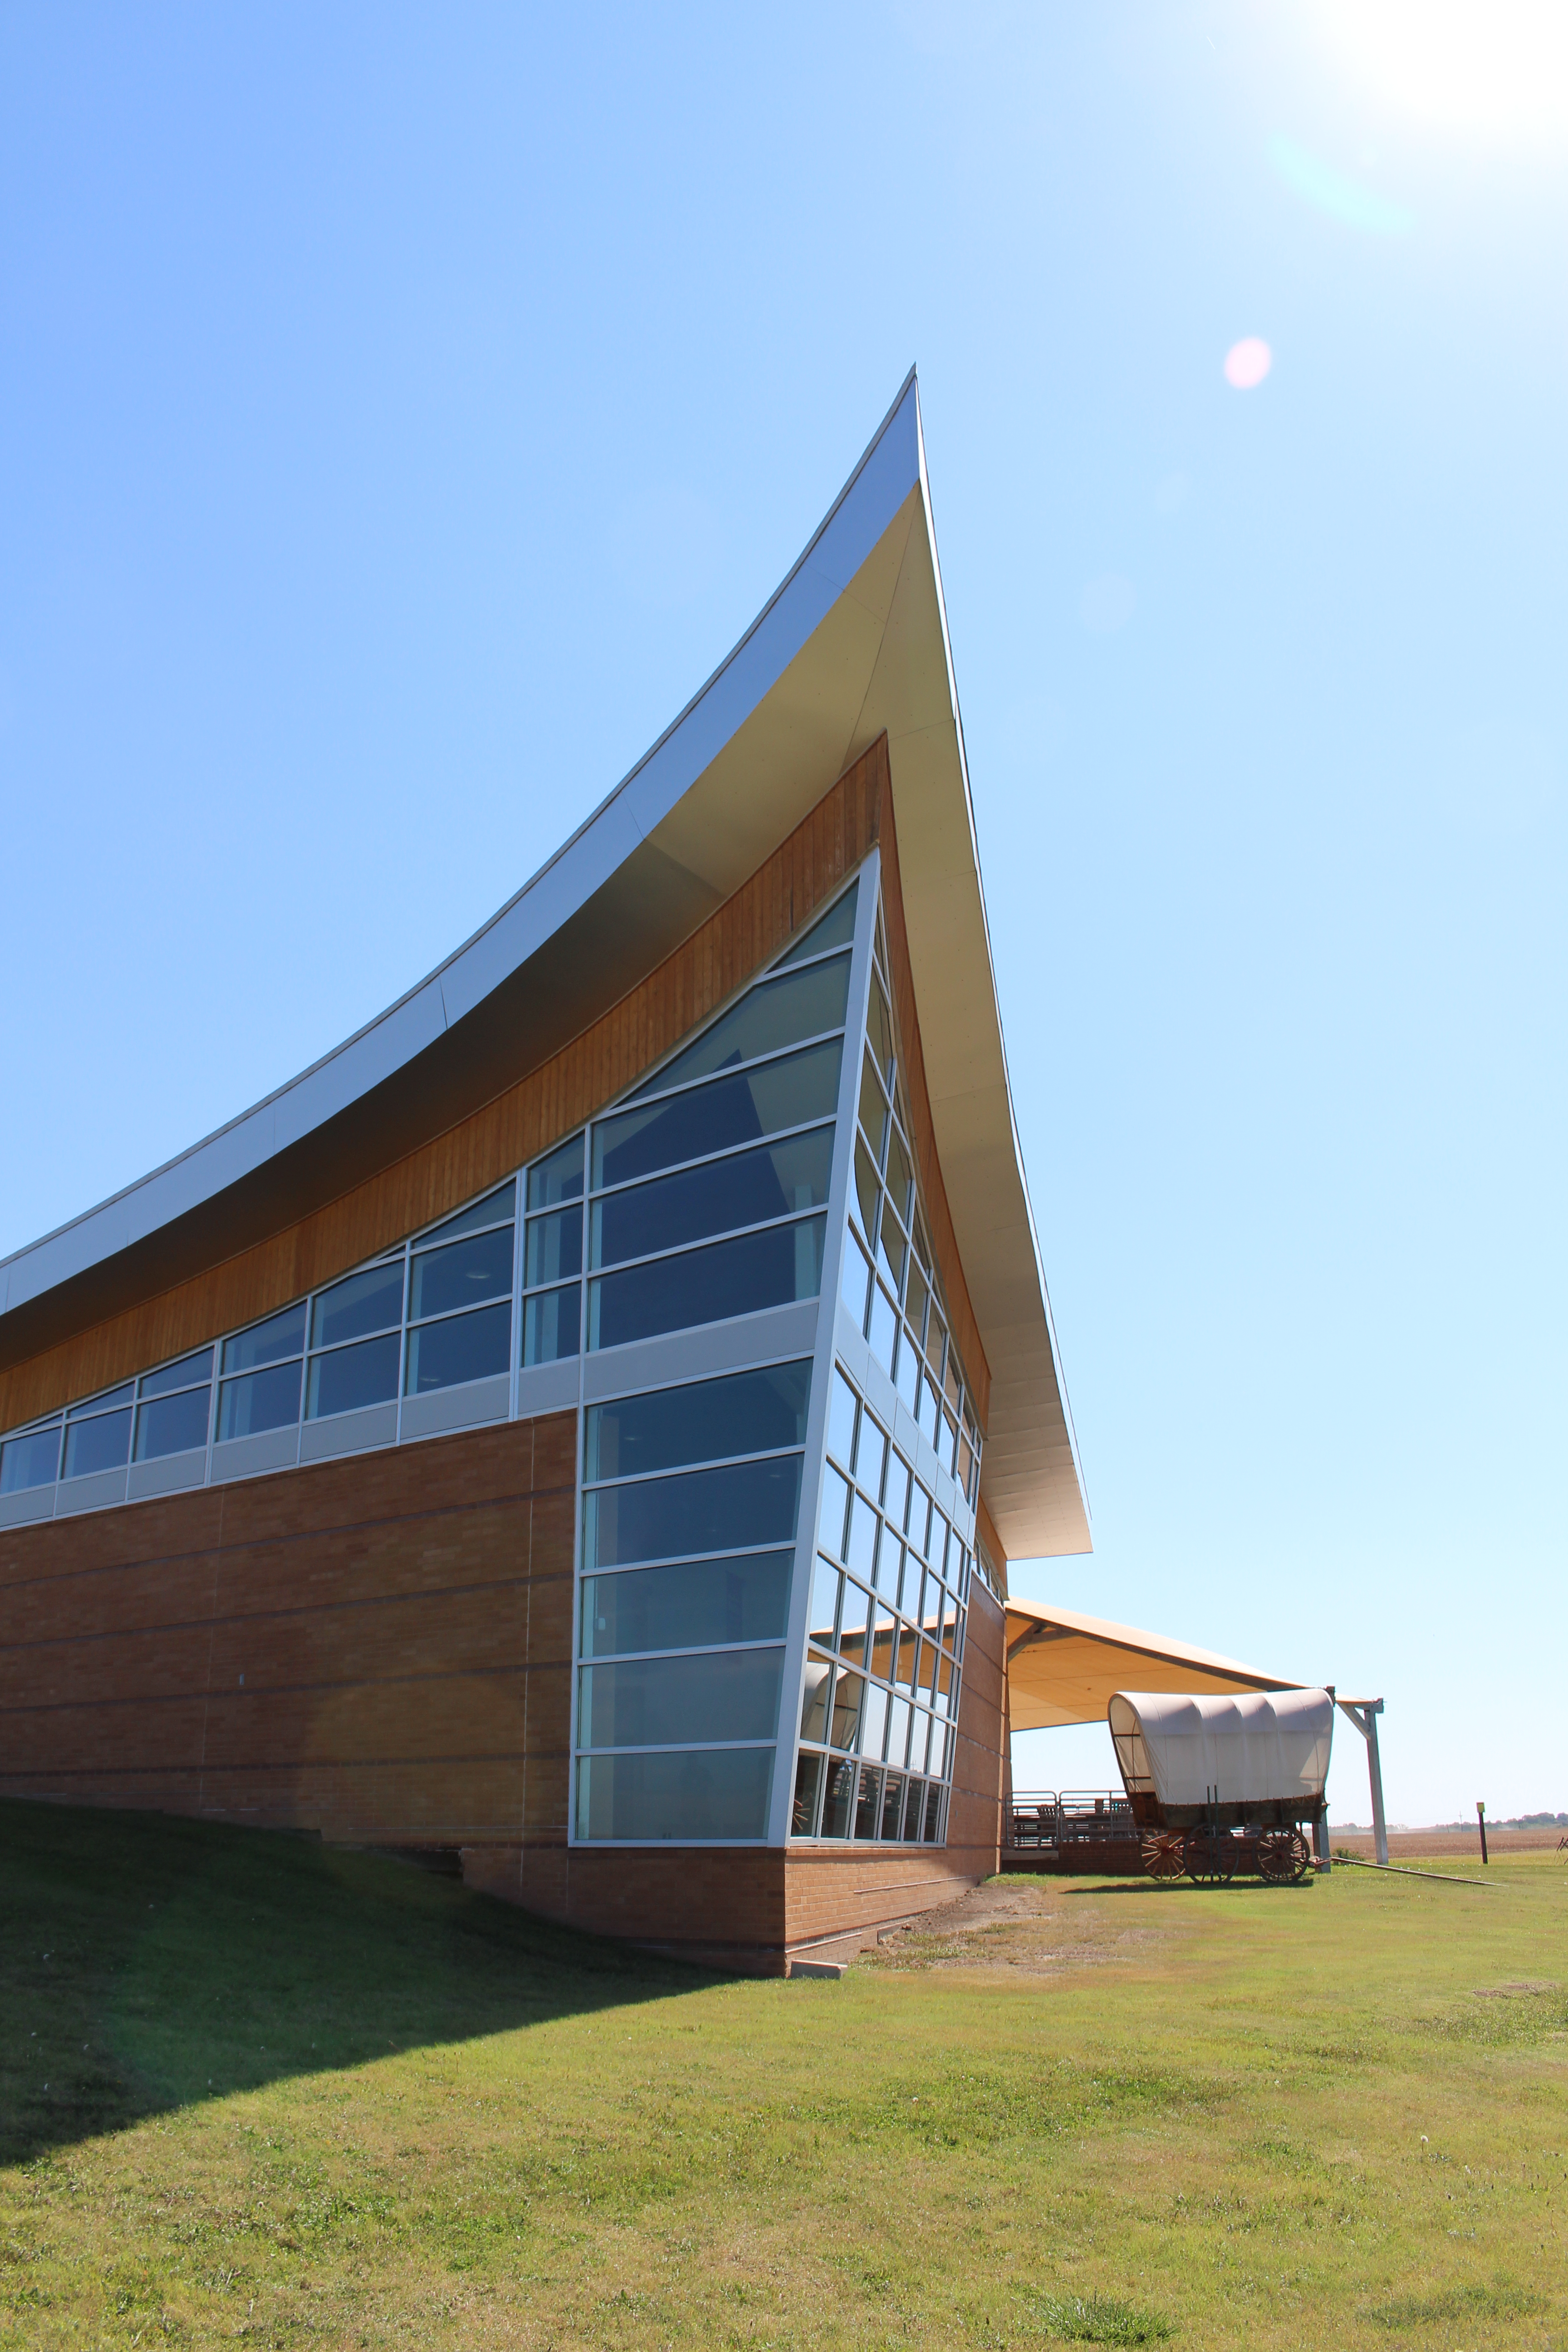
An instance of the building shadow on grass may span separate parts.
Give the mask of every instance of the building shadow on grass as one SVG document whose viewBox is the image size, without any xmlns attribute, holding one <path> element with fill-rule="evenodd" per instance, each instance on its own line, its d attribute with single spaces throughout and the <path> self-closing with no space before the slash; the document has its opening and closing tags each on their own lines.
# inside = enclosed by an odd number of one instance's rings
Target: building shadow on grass
<svg viewBox="0 0 1568 2352">
<path fill-rule="evenodd" d="M 0 2164 L 16 2164 L 151 2116 L 288 2076 L 353 2066 L 412 2048 L 449 2043 L 712 1986 L 714 1976 L 542 1922 L 445 1877 L 383 1855 L 323 1847 L 314 1837 L 141 1814 L 10 1801 L 0 1805 Z"/>
</svg>

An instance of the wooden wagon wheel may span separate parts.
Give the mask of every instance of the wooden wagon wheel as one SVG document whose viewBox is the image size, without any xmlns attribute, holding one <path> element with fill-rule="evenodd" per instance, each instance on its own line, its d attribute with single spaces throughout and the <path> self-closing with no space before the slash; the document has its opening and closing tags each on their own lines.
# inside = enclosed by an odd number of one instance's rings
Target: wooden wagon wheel
<svg viewBox="0 0 1568 2352">
<path fill-rule="evenodd" d="M 1187 1830 L 1184 1843 L 1183 1864 L 1188 1876 L 1199 1884 L 1228 1883 L 1234 1872 L 1236 1856 L 1236 1842 L 1227 1832 L 1201 1828 Z"/>
<path fill-rule="evenodd" d="M 1144 1834 L 1141 1843 L 1142 1862 L 1146 1874 L 1157 1879 L 1173 1879 L 1181 1875 L 1184 1866 L 1183 1834 L 1179 1832 L 1151 1832 Z"/>
<path fill-rule="evenodd" d="M 1300 1883 L 1306 1875 L 1311 1863 L 1311 1849 L 1300 1830 L 1281 1827 L 1262 1831 L 1258 1843 L 1258 1867 L 1259 1874 L 1267 1884 L 1279 1885 Z"/>
</svg>

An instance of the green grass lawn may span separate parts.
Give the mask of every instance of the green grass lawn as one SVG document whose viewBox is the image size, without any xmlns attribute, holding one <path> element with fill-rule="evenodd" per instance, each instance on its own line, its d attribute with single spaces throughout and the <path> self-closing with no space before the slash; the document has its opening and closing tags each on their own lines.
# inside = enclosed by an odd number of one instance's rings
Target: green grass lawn
<svg viewBox="0 0 1568 2352">
<path fill-rule="evenodd" d="M 715 1979 L 552 1929 L 399 1863 L 329 1852 L 310 1841 L 167 1821 L 0 1805 L 0 2345 L 201 2345 L 1005 2347 L 1059 2342 L 1266 2347 L 1568 2347 L 1568 1867 L 1550 1853 L 1493 1864 L 1486 1893 L 1346 1869 L 1295 1891 L 1013 1879 L 986 1898 L 999 1916 L 967 1933 L 910 1937 L 838 1982 Z"/>
</svg>

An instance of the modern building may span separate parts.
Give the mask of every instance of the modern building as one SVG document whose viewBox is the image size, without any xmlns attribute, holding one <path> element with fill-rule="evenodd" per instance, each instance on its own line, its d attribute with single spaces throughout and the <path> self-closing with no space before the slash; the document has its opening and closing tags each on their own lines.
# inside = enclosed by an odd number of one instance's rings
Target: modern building
<svg viewBox="0 0 1568 2352">
<path fill-rule="evenodd" d="M 547 866 L 441 968 L 327 1059 L 175 1161 L 0 1265 L 0 1784 L 7 1793 L 312 1829 L 334 1842 L 456 1851 L 468 1882 L 581 1926 L 764 1968 L 853 1944 L 996 1867 L 1008 1748 L 1005 1611 L 1008 1557 L 1084 1551 L 1089 1536 L 1013 1116 L 912 376 L 818 532 L 752 629 L 658 742 Z"/>
</svg>

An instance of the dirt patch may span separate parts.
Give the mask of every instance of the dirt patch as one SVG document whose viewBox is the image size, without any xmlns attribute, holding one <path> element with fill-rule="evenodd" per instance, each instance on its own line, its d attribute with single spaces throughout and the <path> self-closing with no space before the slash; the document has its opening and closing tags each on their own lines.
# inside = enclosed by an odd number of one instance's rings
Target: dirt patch
<svg viewBox="0 0 1568 2352">
<path fill-rule="evenodd" d="M 906 1927 L 887 1931 L 870 1959 L 873 1965 L 900 1971 L 984 1967 L 1034 1975 L 1058 1975 L 1073 1969 L 1143 1958 L 1152 1947 L 1167 1943 L 1183 1931 L 1183 1922 L 1152 1916 L 1162 1902 L 1162 1892 L 1152 1888 L 1133 1911 L 1124 1901 L 1099 1900 L 1091 1890 L 1002 1880 L 978 1886 Z"/>
</svg>

